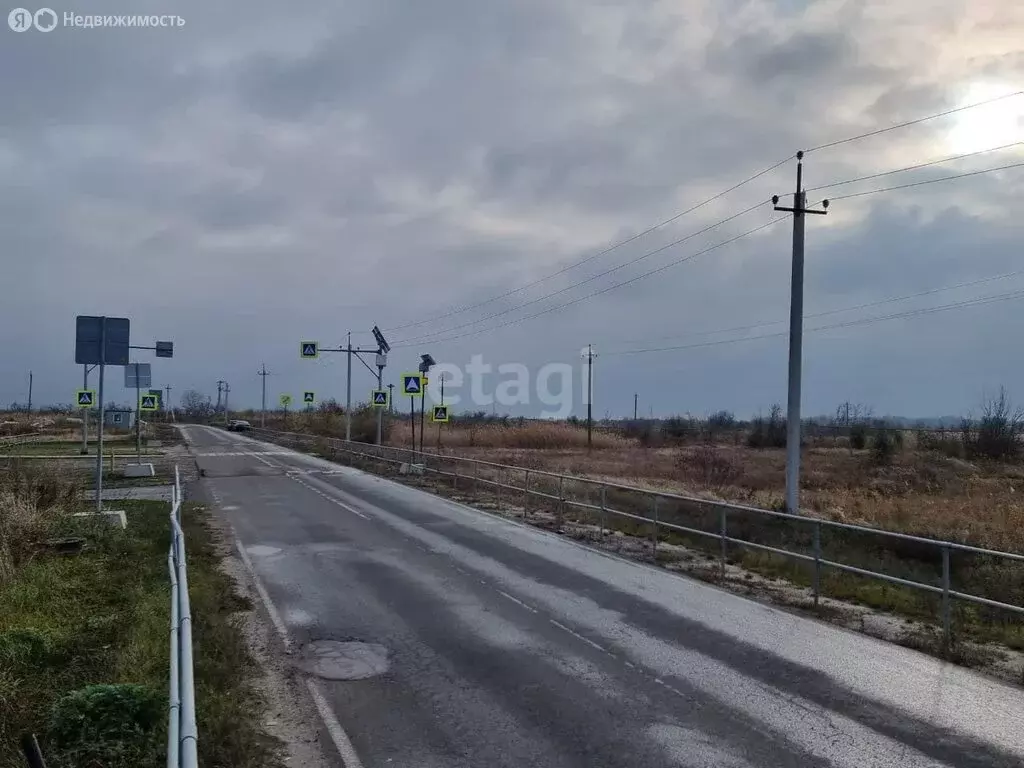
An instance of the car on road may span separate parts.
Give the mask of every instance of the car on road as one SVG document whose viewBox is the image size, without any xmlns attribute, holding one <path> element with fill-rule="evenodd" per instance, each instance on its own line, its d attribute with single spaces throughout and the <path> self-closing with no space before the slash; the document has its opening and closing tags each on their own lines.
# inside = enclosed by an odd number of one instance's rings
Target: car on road
<svg viewBox="0 0 1024 768">
<path fill-rule="evenodd" d="M 230 431 L 240 432 L 251 431 L 252 427 L 248 421 L 242 420 L 230 420 L 227 425 L 227 430 Z"/>
</svg>

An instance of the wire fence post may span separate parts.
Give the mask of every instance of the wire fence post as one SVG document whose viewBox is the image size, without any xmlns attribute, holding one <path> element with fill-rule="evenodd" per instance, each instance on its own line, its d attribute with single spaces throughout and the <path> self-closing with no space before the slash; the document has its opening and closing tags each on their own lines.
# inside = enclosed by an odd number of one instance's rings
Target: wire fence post
<svg viewBox="0 0 1024 768">
<path fill-rule="evenodd" d="M 528 517 L 529 511 L 529 502 L 530 498 L 529 494 L 530 472 L 527 468 L 525 472 L 524 489 L 524 494 L 523 513 L 524 519 Z"/>
<path fill-rule="evenodd" d="M 814 569 L 813 578 L 813 596 L 814 606 L 818 608 L 820 593 L 821 561 L 821 525 L 820 521 L 815 521 L 813 536 Z"/>
<path fill-rule="evenodd" d="M 725 580 L 725 572 L 727 552 L 727 512 L 725 508 L 720 508 L 720 542 L 721 546 L 720 559 L 720 576 L 723 581 Z"/>
<path fill-rule="evenodd" d="M 652 499 L 652 519 L 653 523 L 652 528 L 652 559 L 657 562 L 658 527 L 658 506 L 659 498 L 656 494 Z"/>
<path fill-rule="evenodd" d="M 944 545 L 942 548 L 942 617 L 945 652 L 949 653 L 952 644 L 951 627 L 951 617 L 950 594 L 951 582 L 950 549 L 948 545 Z"/>
<path fill-rule="evenodd" d="M 558 500 L 556 510 L 556 530 L 560 532 L 563 526 L 563 504 L 564 482 L 564 476 L 559 475 L 559 483 Z"/>
<path fill-rule="evenodd" d="M 600 491 L 600 540 L 603 542 L 606 524 L 606 496 L 607 486 L 602 484 Z"/>
<path fill-rule="evenodd" d="M 475 495 L 478 490 L 478 485 L 479 465 L 474 462 L 473 466 L 472 493 Z"/>
<path fill-rule="evenodd" d="M 459 463 L 456 459 L 453 463 L 454 464 L 453 481 L 453 489 L 457 489 L 457 483 L 459 476 Z"/>
</svg>

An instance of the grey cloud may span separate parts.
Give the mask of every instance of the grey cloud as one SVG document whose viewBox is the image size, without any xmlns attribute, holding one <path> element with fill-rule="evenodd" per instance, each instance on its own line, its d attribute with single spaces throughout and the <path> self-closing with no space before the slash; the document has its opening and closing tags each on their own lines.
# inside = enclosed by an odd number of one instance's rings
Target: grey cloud
<svg viewBox="0 0 1024 768">
<path fill-rule="evenodd" d="M 179 390 L 228 377 L 241 403 L 258 398 L 260 360 L 278 372 L 273 388 L 340 394 L 338 363 L 300 369 L 293 346 L 305 334 L 338 341 L 346 331 L 430 317 L 506 292 L 662 219 L 800 148 L 953 105 L 949 78 L 932 73 L 920 50 L 948 52 L 957 45 L 941 19 L 901 17 L 890 29 L 908 42 L 880 49 L 867 15 L 848 11 L 829 22 L 801 3 L 780 3 L 752 21 L 729 4 L 704 3 L 671 17 L 654 3 L 621 8 L 550 2 L 328 3 L 308 0 L 286 6 L 267 2 L 175 5 L 188 22 L 181 31 L 66 30 L 48 37 L 8 36 L 0 49 L 0 76 L 15 94 L 0 142 L 21 157 L 0 182 L 0 222 L 7 233 L 2 275 L 20 287 L 0 309 L 0 339 L 17 354 L 0 372 L 0 402 L 13 399 L 23 368 L 34 367 L 41 397 L 60 399 L 75 376 L 68 339 L 76 312 L 131 313 L 140 334 L 170 334 L 181 353 L 160 375 Z M 581 344 L 719 328 L 786 315 L 788 279 L 788 224 L 781 222 L 768 238 L 751 238 L 631 286 L 528 322 L 464 339 L 428 341 L 393 356 L 391 373 L 414 361 L 420 345 L 442 359 L 482 351 L 501 360 L 575 359 Z M 808 229 L 808 309 L 867 301 L 1003 269 L 1013 251 L 1014 223 L 997 213 L 1011 188 L 977 180 L 953 192 L 907 192 L 869 206 L 837 203 L 836 225 L 814 221 Z M 808 339 L 808 410 L 826 409 L 836 397 L 859 397 L 884 410 L 954 411 L 978 382 L 1021 373 L 976 351 L 999 312 L 1020 319 L 1010 304 L 940 321 L 943 340 L 973 361 L 968 374 L 941 377 L 928 323 L 875 326 Z M 616 415 L 629 411 L 633 390 L 657 410 L 766 407 L 785 392 L 784 339 L 600 361 L 600 395 Z M 451 318 L 395 332 L 396 339 L 481 318 L 607 268 L 793 186 L 789 165 L 696 214 L 541 286 Z M 882 169 L 893 158 L 875 151 L 898 146 L 909 163 L 937 151 L 912 137 L 938 135 L 931 129 L 813 154 L 807 172 L 817 182 Z M 767 221 L 767 207 L 728 227 L 558 298 L 568 300 Z M 964 60 L 963 79 L 1020 74 L 1020 60 Z M 144 12 L 149 6 L 107 3 L 90 13 Z M 885 368 L 892 380 L 864 375 L 863 367 Z M 554 299 L 509 315 L 507 320 L 551 305 Z"/>
</svg>

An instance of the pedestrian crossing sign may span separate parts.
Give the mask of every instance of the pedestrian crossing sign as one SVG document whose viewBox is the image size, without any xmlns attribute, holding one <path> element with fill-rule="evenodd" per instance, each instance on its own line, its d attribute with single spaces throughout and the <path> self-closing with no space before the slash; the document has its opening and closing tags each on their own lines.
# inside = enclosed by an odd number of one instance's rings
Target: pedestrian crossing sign
<svg viewBox="0 0 1024 768">
<path fill-rule="evenodd" d="M 409 395 L 421 395 L 423 392 L 423 376 L 418 373 L 404 373 L 402 376 L 404 394 Z"/>
<path fill-rule="evenodd" d="M 158 410 L 158 399 L 155 395 L 149 394 L 143 394 L 140 398 L 140 411 L 154 411 Z"/>
<path fill-rule="evenodd" d="M 315 393 L 311 391 L 305 391 L 303 395 L 303 402 L 310 405 L 315 402 Z"/>
<path fill-rule="evenodd" d="M 433 406 L 432 421 L 438 423 L 447 423 L 449 420 L 448 406 L 443 405 Z"/>
<path fill-rule="evenodd" d="M 388 390 L 382 390 L 373 390 L 371 400 L 373 407 L 387 407 L 389 403 L 389 394 Z"/>
<path fill-rule="evenodd" d="M 76 390 L 76 405 L 80 408 L 91 408 L 95 406 L 95 390 Z"/>
<path fill-rule="evenodd" d="M 312 341 L 304 341 L 300 343 L 300 357 L 304 359 L 315 359 L 319 357 L 319 347 L 318 342 Z"/>
</svg>

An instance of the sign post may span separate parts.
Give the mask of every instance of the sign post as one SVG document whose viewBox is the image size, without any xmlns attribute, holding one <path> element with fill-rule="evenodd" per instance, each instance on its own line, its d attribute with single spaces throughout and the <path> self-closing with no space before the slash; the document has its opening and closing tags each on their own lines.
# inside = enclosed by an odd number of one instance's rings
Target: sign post
<svg viewBox="0 0 1024 768">
<path fill-rule="evenodd" d="M 135 362 L 125 368 L 125 388 L 135 388 L 136 394 L 135 402 L 137 406 L 135 419 L 136 435 L 137 463 L 141 464 L 141 403 L 142 395 L 140 390 L 144 387 L 149 388 L 151 384 L 151 364 Z"/>
<path fill-rule="evenodd" d="M 102 477 L 103 443 L 105 412 L 104 393 L 105 366 L 109 364 L 116 365 L 127 365 L 129 356 L 130 321 L 126 318 L 110 318 L 103 316 L 76 316 L 76 334 L 75 363 L 86 365 L 97 365 L 99 369 L 98 397 L 99 401 L 99 418 L 97 434 L 96 489 L 96 508 L 98 512 L 102 511 Z"/>
<path fill-rule="evenodd" d="M 412 439 L 412 447 L 414 454 L 416 450 L 415 400 L 415 395 L 422 394 L 423 386 L 421 373 L 403 373 L 402 377 L 403 393 L 410 396 L 410 420 Z"/>
</svg>

